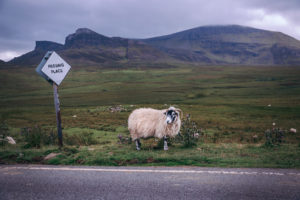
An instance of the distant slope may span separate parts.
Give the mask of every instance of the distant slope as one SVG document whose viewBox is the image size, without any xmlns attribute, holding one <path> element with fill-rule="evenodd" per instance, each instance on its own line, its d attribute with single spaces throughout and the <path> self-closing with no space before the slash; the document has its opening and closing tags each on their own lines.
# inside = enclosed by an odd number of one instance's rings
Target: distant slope
<svg viewBox="0 0 300 200">
<path fill-rule="evenodd" d="M 17 57 L 8 62 L 10 63 L 8 64 L 19 65 L 38 65 L 47 51 L 50 50 L 54 51 L 58 51 L 63 49 L 63 45 L 58 43 L 47 41 L 36 41 L 35 49 L 19 57 Z"/>
<path fill-rule="evenodd" d="M 80 28 L 74 33 L 67 36 L 65 40 L 65 44 L 60 44 L 48 41 L 37 41 L 36 46 L 34 50 L 12 60 L 8 64 L 27 66 L 28 65 L 38 65 L 45 53 L 50 50 L 56 51 L 68 62 L 72 65 L 84 66 L 91 65 L 95 66 L 102 65 L 110 66 L 137 63 L 159 63 L 188 62 L 201 64 L 205 65 L 209 64 L 213 65 L 217 64 L 240 65 L 300 65 L 300 41 L 282 33 L 235 25 L 227 26 L 204 26 L 168 35 L 146 39 L 131 39 L 116 37 L 108 37 L 85 28 Z"/>
<path fill-rule="evenodd" d="M 144 42 L 160 49 L 166 52 L 171 56 L 183 60 L 194 62 L 200 62 L 214 64 L 222 63 L 225 64 L 238 64 L 263 65 L 300 64 L 300 41 L 282 33 L 263 30 L 247 27 L 235 25 L 228 26 L 208 26 L 200 27 L 164 36 L 141 40 Z"/>
<path fill-rule="evenodd" d="M 7 65 L 7 63 L 5 61 L 1 60 L 0 61 L 0 67 L 3 67 Z"/>
</svg>

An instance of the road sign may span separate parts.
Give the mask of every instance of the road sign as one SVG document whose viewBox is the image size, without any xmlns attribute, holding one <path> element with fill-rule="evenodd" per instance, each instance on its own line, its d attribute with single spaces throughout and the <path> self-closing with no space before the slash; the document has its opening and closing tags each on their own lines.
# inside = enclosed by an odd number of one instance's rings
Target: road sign
<svg viewBox="0 0 300 200">
<path fill-rule="evenodd" d="M 44 74 L 41 70 L 44 66 L 47 60 L 48 60 L 52 53 L 52 51 L 48 51 L 44 57 L 43 58 L 41 62 L 36 69 L 36 72 L 41 76 L 52 84 L 53 83 L 49 77 Z"/>
<path fill-rule="evenodd" d="M 42 72 L 49 78 L 58 85 L 60 85 L 60 84 L 65 77 L 69 71 L 71 67 L 67 62 L 63 60 L 60 56 L 53 51 L 46 61 L 44 65 L 41 69 Z M 48 54 L 49 53 L 45 54 L 48 55 Z"/>
<path fill-rule="evenodd" d="M 61 122 L 60 105 L 58 91 L 58 87 L 69 71 L 71 67 L 68 63 L 61 58 L 58 54 L 53 51 L 48 51 L 37 68 L 36 67 L 36 72 L 48 81 L 53 85 L 54 97 L 54 102 L 56 114 L 57 126 L 58 136 L 59 146 L 63 146 L 62 139 L 62 131 Z"/>
</svg>

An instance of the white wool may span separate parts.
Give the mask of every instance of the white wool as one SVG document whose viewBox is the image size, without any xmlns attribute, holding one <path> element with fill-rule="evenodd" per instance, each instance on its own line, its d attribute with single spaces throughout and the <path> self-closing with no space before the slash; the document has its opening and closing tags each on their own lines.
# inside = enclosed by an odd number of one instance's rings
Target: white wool
<svg viewBox="0 0 300 200">
<path fill-rule="evenodd" d="M 129 129 L 132 140 L 135 140 L 141 138 L 145 138 L 152 137 L 161 138 L 165 136 L 173 137 L 177 135 L 180 129 L 181 125 L 181 121 L 179 115 L 178 116 L 175 121 L 171 124 L 167 124 L 166 121 L 166 115 L 164 114 L 167 110 L 166 109 L 162 110 L 158 110 L 150 108 L 141 108 L 133 111 L 130 115 L 128 119 L 128 129 Z M 176 110 L 177 109 L 171 107 L 172 109 Z"/>
</svg>

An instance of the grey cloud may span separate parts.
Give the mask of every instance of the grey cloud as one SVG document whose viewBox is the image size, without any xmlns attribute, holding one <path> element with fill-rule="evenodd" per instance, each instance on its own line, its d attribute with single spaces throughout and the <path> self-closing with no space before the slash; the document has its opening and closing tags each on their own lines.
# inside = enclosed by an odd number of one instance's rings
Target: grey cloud
<svg viewBox="0 0 300 200">
<path fill-rule="evenodd" d="M 299 10 L 300 5 L 300 1 L 298 0 L 253 0 L 251 1 L 243 0 L 246 6 L 247 5 L 255 7 L 261 7 L 267 10 L 274 11 L 294 10 Z"/>
<path fill-rule="evenodd" d="M 299 25 L 300 11 L 300 1 L 298 0 L 254 0 L 250 1 L 246 0 L 243 0 L 244 6 L 244 7 L 249 8 L 253 8 L 262 9 L 266 11 L 267 13 L 280 14 L 297 24 Z"/>
<path fill-rule="evenodd" d="M 300 3 L 298 0 L 283 1 L 279 0 L 275 1 L 271 0 L 213 0 L 209 1 L 203 0 L 151 0 L 147 1 L 135 0 L 91 0 L 87 1 L 75 0 L 53 0 L 49 1 L 25 0 L 0 0 L 0 51 L 19 51 L 24 52 L 31 48 L 36 40 L 48 40 L 63 43 L 66 36 L 81 27 L 87 27 L 99 33 L 109 36 L 116 36 L 134 38 L 144 38 L 167 34 L 198 26 L 214 24 L 236 24 L 247 25 L 252 18 L 247 12 L 252 9 L 262 9 L 268 13 L 279 13 L 296 25 L 300 27 L 299 21 L 298 23 Z"/>
</svg>

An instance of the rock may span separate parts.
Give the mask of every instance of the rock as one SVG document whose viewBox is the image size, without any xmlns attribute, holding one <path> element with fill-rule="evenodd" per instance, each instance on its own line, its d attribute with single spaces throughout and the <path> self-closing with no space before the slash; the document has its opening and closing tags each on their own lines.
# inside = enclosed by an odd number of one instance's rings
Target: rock
<svg viewBox="0 0 300 200">
<path fill-rule="evenodd" d="M 47 155 L 44 159 L 44 160 L 48 160 L 56 157 L 56 156 L 62 154 L 60 153 L 51 153 Z"/>
<path fill-rule="evenodd" d="M 110 112 L 114 113 L 115 112 L 120 112 L 125 111 L 127 110 L 123 107 L 122 106 L 122 105 L 118 106 L 112 107 L 109 108 Z"/>
<path fill-rule="evenodd" d="M 293 133 L 297 133 L 297 130 L 294 128 L 290 128 L 290 132 Z"/>
<path fill-rule="evenodd" d="M 16 143 L 14 139 L 12 137 L 8 136 L 6 138 L 9 144 L 14 144 L 15 146 Z"/>
</svg>

